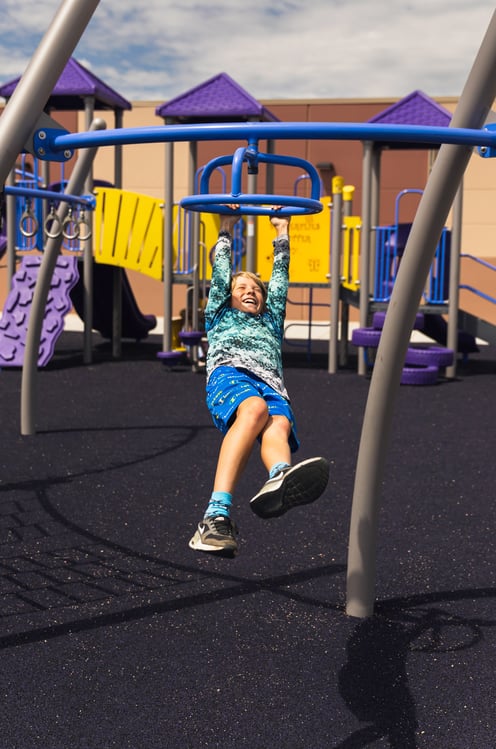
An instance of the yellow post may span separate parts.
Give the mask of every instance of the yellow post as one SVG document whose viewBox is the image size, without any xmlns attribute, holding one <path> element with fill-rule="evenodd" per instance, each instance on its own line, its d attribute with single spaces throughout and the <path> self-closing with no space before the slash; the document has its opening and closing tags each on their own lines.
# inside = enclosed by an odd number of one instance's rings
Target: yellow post
<svg viewBox="0 0 496 749">
<path fill-rule="evenodd" d="M 351 210 L 346 210 L 347 207 L 351 208 L 351 205 L 353 201 L 355 191 L 355 187 L 351 185 L 346 185 L 342 188 L 343 196 L 343 202 L 345 203 L 344 211 L 346 215 L 350 215 Z M 346 204 L 349 204 L 348 207 Z"/>
</svg>

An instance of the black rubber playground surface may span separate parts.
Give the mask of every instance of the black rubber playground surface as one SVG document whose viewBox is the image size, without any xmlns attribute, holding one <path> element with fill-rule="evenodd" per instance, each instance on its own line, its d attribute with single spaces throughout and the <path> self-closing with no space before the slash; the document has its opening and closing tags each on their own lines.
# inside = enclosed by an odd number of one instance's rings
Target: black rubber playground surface
<svg viewBox="0 0 496 749">
<path fill-rule="evenodd" d="M 302 459 L 320 453 L 331 461 L 331 480 L 324 496 L 311 507 L 298 508 L 279 519 L 264 522 L 251 513 L 247 500 L 266 477 L 255 454 L 238 491 L 235 517 L 240 529 L 240 556 L 232 560 L 193 553 L 186 545 L 208 499 L 220 437 L 204 405 L 204 376 L 184 367 L 169 372 L 154 358 L 161 341 L 124 345 L 122 361 L 112 361 L 108 344 L 99 343 L 92 366 L 81 365 L 80 335 L 65 333 L 52 363 L 38 375 L 37 435 L 19 436 L 20 370 L 0 371 L 2 399 L 0 513 L 0 623 L 2 722 L 0 749 L 214 749 L 361 749 L 367 747 L 446 749 L 495 749 L 496 590 L 494 484 L 496 353 L 485 348 L 460 370 L 458 380 L 427 387 L 401 387 L 398 399 L 380 512 L 376 615 L 363 621 L 344 614 L 348 528 L 357 450 L 369 382 L 350 369 L 328 376 L 325 358 L 315 355 L 310 362 L 294 349 L 286 355 L 286 380 L 299 421 Z"/>
</svg>

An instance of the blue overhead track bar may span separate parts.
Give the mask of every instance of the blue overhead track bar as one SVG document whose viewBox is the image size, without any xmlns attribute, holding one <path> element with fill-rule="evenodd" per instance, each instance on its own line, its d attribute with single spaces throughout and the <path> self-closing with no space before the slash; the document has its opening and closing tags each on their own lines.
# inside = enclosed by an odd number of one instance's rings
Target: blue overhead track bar
<svg viewBox="0 0 496 749">
<path fill-rule="evenodd" d="M 305 139 L 312 140 L 352 140 L 391 143 L 425 144 L 432 145 L 451 144 L 478 147 L 482 156 L 492 156 L 496 151 L 496 133 L 493 126 L 489 125 L 481 129 L 399 125 L 382 125 L 366 123 L 277 123 L 233 123 L 155 126 L 140 128 L 124 128 L 76 133 L 63 133 L 59 130 L 42 129 L 35 131 L 33 139 L 34 152 L 41 160 L 58 160 L 71 157 L 73 149 L 103 146 L 165 142 L 186 142 L 220 140 L 245 140 L 254 145 L 259 140 Z"/>
</svg>

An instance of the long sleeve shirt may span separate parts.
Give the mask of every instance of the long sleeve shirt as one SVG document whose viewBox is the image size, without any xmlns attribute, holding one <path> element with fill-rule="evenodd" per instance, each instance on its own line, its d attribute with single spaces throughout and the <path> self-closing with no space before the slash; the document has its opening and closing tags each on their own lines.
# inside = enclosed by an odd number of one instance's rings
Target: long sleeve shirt
<svg viewBox="0 0 496 749">
<path fill-rule="evenodd" d="M 284 397 L 288 398 L 283 378 L 282 361 L 282 346 L 286 305 L 289 282 L 289 240 L 286 234 L 273 241 L 274 255 L 272 273 L 267 289 L 267 297 L 264 311 L 257 315 L 231 308 L 232 254 L 231 236 L 226 232 L 221 232 L 216 245 L 211 286 L 205 314 L 208 348 L 206 368 L 208 379 L 216 367 L 228 366 L 246 369 L 268 384 Z"/>
</svg>

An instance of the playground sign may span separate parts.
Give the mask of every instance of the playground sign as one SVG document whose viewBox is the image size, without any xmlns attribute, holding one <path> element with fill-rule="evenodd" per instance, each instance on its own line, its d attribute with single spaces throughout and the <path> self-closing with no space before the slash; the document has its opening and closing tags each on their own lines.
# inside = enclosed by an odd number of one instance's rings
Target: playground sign
<svg viewBox="0 0 496 749">
<path fill-rule="evenodd" d="M 329 206 L 332 200 L 328 197 L 322 197 L 323 210 L 317 214 L 292 216 L 290 227 L 290 246 L 291 250 L 290 271 L 290 284 L 328 284 L 330 269 L 330 213 Z M 272 241 L 275 235 L 274 231 L 266 217 L 257 217 L 257 271 L 264 281 L 268 281 L 271 273 L 273 256 L 272 251 Z"/>
</svg>

